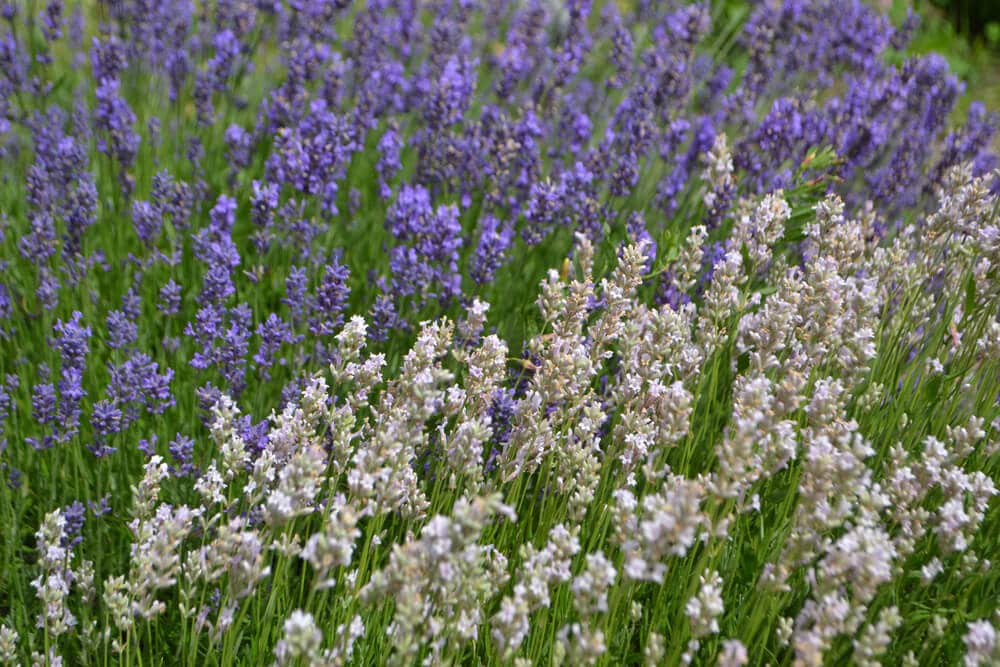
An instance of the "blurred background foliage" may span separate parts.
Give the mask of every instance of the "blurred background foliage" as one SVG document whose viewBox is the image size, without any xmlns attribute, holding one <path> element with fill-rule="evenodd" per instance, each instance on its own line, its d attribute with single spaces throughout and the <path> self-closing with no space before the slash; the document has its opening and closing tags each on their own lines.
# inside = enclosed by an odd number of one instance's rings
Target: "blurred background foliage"
<svg viewBox="0 0 1000 667">
<path fill-rule="evenodd" d="M 987 44 L 994 49 L 1000 46 L 1000 0 L 933 0 L 934 4 L 943 11 L 959 34 L 976 38 L 984 38 Z"/>
<path fill-rule="evenodd" d="M 938 52 L 947 58 L 953 71 L 967 83 L 967 90 L 960 108 L 955 112 L 964 113 L 968 103 L 974 99 L 980 99 L 992 110 L 1000 109 L 1000 0 L 875 0 L 887 11 L 897 24 L 906 18 L 908 11 L 913 11 L 920 16 L 921 21 L 910 47 L 911 53 Z"/>
</svg>

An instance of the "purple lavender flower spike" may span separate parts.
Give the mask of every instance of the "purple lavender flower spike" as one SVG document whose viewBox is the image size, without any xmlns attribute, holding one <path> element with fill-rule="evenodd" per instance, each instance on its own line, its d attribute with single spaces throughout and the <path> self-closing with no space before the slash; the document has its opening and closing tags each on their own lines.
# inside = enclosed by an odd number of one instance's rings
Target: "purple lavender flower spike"
<svg viewBox="0 0 1000 667">
<path fill-rule="evenodd" d="M 302 336 L 295 335 L 290 325 L 274 313 L 271 313 L 266 320 L 258 325 L 256 332 L 261 340 L 258 350 L 253 356 L 253 360 L 257 365 L 258 370 L 266 381 L 270 379 L 269 369 L 276 363 L 284 365 L 285 359 L 276 359 L 278 353 L 284 344 L 295 344 L 301 340 Z"/>
<path fill-rule="evenodd" d="M 128 170 L 133 165 L 137 155 L 141 138 L 133 129 L 136 119 L 135 114 L 121 96 L 119 80 L 112 78 L 103 78 L 96 91 L 97 103 L 95 110 L 95 125 L 102 133 L 98 141 L 98 149 L 117 160 L 124 170 Z"/>
<path fill-rule="evenodd" d="M 390 250 L 390 265 L 392 272 L 392 290 L 397 299 L 413 297 L 418 308 L 433 299 L 443 303 L 455 298 L 461 293 L 461 277 L 458 271 L 458 251 L 462 243 L 457 207 L 443 206 L 433 209 L 428 191 L 421 186 L 403 186 L 396 200 L 387 213 L 386 226 L 399 243 Z"/>
<path fill-rule="evenodd" d="M 487 215 L 482 221 L 479 241 L 472 262 L 470 275 L 477 284 L 483 285 L 492 282 L 497 270 L 502 266 L 506 258 L 507 252 L 513 240 L 514 233 L 511 225 L 501 223 L 495 216 Z"/>
</svg>

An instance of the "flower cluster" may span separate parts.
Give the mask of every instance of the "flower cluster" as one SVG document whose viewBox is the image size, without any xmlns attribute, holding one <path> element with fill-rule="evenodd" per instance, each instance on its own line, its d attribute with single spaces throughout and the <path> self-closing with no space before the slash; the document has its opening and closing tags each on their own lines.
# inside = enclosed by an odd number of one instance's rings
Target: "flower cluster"
<svg viewBox="0 0 1000 667">
<path fill-rule="evenodd" d="M 999 118 L 966 92 L 941 55 L 910 52 L 915 17 L 898 26 L 862 0 L 778 0 L 736 9 L 734 3 L 345 1 L 64 3 L 52 0 L 29 12 L 17 3 L 0 5 L 0 539 L 0 664 L 272 664 L 796 664 L 993 664 L 1000 660 L 994 586 L 1000 470 L 1000 183 L 993 151 Z"/>
</svg>

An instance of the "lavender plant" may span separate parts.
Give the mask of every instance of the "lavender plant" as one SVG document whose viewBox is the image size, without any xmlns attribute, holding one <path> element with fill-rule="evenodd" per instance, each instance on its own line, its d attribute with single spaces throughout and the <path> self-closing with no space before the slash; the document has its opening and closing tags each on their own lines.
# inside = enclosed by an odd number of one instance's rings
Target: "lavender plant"
<svg viewBox="0 0 1000 667">
<path fill-rule="evenodd" d="M 46 2 L 0 4 L 0 498 L 0 665 L 129 665 L 608 664 L 993 664 L 1000 663 L 997 482 L 1000 471 L 1000 234 L 994 112 L 970 98 L 941 55 L 912 52 L 915 15 L 899 26 L 861 0 L 753 3 L 470 1 Z"/>
</svg>

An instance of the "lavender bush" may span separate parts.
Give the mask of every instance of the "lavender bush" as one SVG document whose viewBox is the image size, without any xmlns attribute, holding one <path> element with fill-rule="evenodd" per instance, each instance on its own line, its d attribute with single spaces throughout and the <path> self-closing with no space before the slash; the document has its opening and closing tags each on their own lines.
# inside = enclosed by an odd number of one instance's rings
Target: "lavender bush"
<svg viewBox="0 0 1000 667">
<path fill-rule="evenodd" d="M 909 51 L 918 16 L 897 25 L 860 0 L 690 3 L 514 0 L 80 1 L 0 4 L 0 629 L 0 665 L 690 664 L 749 665 L 1000 664 L 1000 516 L 995 499 L 1000 465 L 1000 236 L 995 114 L 970 98 L 942 56 Z"/>
</svg>

